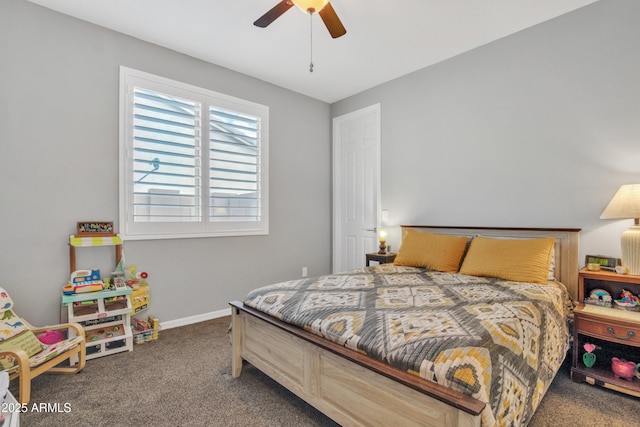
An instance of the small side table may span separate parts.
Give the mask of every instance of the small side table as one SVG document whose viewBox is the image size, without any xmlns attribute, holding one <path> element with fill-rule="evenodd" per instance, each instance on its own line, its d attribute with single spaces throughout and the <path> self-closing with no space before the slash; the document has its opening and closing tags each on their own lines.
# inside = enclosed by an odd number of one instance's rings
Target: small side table
<svg viewBox="0 0 640 427">
<path fill-rule="evenodd" d="M 622 310 L 608 306 L 591 305 L 582 303 L 594 289 L 605 289 L 615 300 L 620 294 L 623 288 L 635 294 L 640 293 L 640 276 L 624 275 L 606 271 L 593 271 L 581 270 L 579 274 L 578 305 L 574 311 L 574 336 L 571 378 L 574 382 L 586 382 L 593 385 L 597 385 L 634 396 L 640 397 L 640 384 L 635 377 L 631 381 L 616 377 L 611 368 L 611 356 L 623 357 L 628 360 L 634 360 L 640 348 L 640 312 Z M 583 346 L 587 341 L 598 346 L 597 362 L 591 367 L 586 367 L 582 360 Z"/>
<path fill-rule="evenodd" d="M 367 253 L 366 256 L 366 266 L 370 266 L 370 261 L 376 261 L 380 264 L 388 263 L 392 263 L 395 259 L 397 254 L 393 253 L 385 254 L 371 253 Z"/>
</svg>

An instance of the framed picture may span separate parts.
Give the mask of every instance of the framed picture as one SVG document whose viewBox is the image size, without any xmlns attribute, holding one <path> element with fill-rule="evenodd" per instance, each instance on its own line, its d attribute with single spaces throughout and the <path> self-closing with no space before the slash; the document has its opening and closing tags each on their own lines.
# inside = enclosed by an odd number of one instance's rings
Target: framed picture
<svg viewBox="0 0 640 427">
<path fill-rule="evenodd" d="M 113 222 L 97 221 L 81 221 L 77 223 L 77 231 L 76 236 L 113 236 L 116 234 L 114 230 Z"/>
</svg>

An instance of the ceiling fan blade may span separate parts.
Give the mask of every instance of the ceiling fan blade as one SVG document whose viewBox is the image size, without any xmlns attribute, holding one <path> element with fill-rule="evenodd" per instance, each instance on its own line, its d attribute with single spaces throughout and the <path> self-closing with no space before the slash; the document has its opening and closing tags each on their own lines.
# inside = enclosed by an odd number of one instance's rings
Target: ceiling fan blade
<svg viewBox="0 0 640 427">
<path fill-rule="evenodd" d="M 259 27 L 264 28 L 268 26 L 285 12 L 293 6 L 292 2 L 288 0 L 283 0 L 275 6 L 254 22 L 254 25 Z"/>
<path fill-rule="evenodd" d="M 319 13 L 323 21 L 329 32 L 333 38 L 337 38 L 342 36 L 346 34 L 346 30 L 330 3 L 327 3 L 326 5 Z"/>
</svg>

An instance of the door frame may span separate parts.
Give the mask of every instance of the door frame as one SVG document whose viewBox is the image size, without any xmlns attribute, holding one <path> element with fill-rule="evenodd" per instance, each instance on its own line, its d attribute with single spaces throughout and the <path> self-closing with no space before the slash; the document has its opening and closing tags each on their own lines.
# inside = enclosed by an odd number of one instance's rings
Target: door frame
<svg viewBox="0 0 640 427">
<path fill-rule="evenodd" d="M 375 214 L 376 222 L 375 228 L 380 228 L 381 197 L 381 108 L 379 102 L 367 107 L 351 112 L 333 118 L 332 147 L 332 199 L 333 203 L 332 214 L 332 227 L 333 231 L 332 235 L 332 269 L 333 273 L 338 273 L 337 269 L 342 255 L 341 240 L 341 204 L 342 196 L 341 175 L 342 167 L 341 148 L 341 132 L 343 123 L 370 115 L 374 114 L 376 118 L 376 145 L 375 149 L 376 153 L 376 163 L 375 168 L 376 182 L 374 183 L 376 188 L 376 210 Z"/>
</svg>

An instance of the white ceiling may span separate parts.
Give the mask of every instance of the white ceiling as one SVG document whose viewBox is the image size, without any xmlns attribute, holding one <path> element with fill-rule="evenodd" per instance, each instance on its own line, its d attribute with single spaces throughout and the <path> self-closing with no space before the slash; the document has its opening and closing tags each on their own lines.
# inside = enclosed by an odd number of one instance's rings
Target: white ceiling
<svg viewBox="0 0 640 427">
<path fill-rule="evenodd" d="M 598 0 L 399 0 L 331 0 L 332 5 L 347 30 L 347 34 L 337 40 L 330 37 L 319 16 L 309 17 L 294 6 L 265 29 L 256 27 L 252 23 L 280 0 L 29 0 L 34 3 L 161 46 L 237 71 L 314 98 L 331 103 L 379 84 L 425 67 L 594 2 Z M 314 73 L 309 73 L 311 28 L 313 32 L 313 53 Z"/>
</svg>

